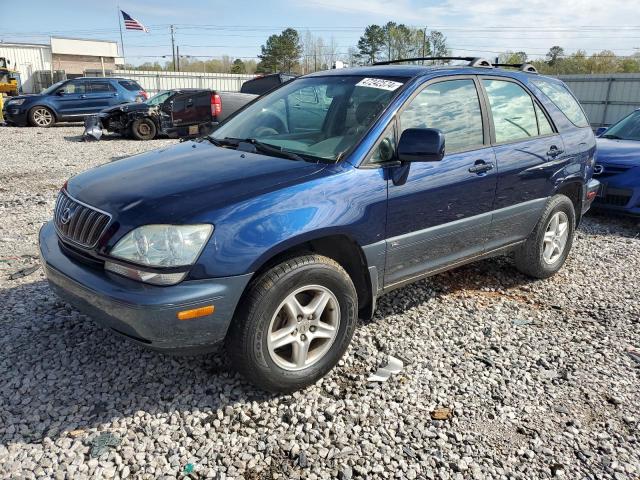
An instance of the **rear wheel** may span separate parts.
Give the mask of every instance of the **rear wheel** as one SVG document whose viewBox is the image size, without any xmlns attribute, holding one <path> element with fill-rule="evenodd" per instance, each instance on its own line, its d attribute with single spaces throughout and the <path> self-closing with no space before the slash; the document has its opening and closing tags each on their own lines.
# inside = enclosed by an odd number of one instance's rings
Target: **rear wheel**
<svg viewBox="0 0 640 480">
<path fill-rule="evenodd" d="M 49 127 L 55 124 L 55 117 L 53 113 L 49 108 L 42 106 L 36 106 L 29 111 L 29 121 L 30 125 L 40 127 Z"/>
<path fill-rule="evenodd" d="M 141 118 L 134 121 L 131 126 L 131 133 L 134 138 L 138 140 L 150 140 L 155 138 L 157 131 L 155 123 L 151 119 L 147 118 Z"/>
<path fill-rule="evenodd" d="M 540 220 L 531 235 L 515 254 L 515 264 L 519 271 L 535 278 L 547 278 L 555 274 L 564 264 L 571 248 L 576 224 L 574 206 L 571 200 L 563 195 L 556 195 L 549 200 Z"/>
<path fill-rule="evenodd" d="M 357 320 L 357 295 L 351 278 L 339 264 L 329 258 L 318 255 L 306 255 L 288 260 L 270 269 L 252 284 L 234 320 L 227 341 L 227 349 L 239 371 L 250 381 L 264 389 L 277 392 L 291 392 L 305 387 L 314 383 L 332 369 L 344 354 L 351 340 Z"/>
</svg>

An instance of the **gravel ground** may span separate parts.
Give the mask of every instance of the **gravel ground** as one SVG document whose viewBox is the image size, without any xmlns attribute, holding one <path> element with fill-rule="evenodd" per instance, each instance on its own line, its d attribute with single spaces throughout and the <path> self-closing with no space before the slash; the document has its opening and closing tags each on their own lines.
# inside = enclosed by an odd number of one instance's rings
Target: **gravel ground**
<svg viewBox="0 0 640 480">
<path fill-rule="evenodd" d="M 38 264 L 36 239 L 39 225 L 50 217 L 57 189 L 74 173 L 127 155 L 172 144 L 170 140 L 143 142 L 113 139 L 87 144 L 78 142 L 82 127 L 69 126 L 46 129 L 0 128 L 0 195 L 0 478 L 245 478 L 249 479 L 388 478 L 607 478 L 640 479 L 640 352 L 640 303 L 640 225 L 635 221 L 590 215 L 581 226 L 569 261 L 559 274 L 547 281 L 531 281 L 516 272 L 508 258 L 494 259 L 433 277 L 383 297 L 374 320 L 360 324 L 348 355 L 329 376 L 305 391 L 289 396 L 265 395 L 236 376 L 222 355 L 177 358 L 146 351 L 110 334 L 52 295 L 40 269 L 22 278 L 10 279 L 10 274 Z M 405 359 L 405 369 L 381 385 L 365 380 L 391 354 Z"/>
</svg>

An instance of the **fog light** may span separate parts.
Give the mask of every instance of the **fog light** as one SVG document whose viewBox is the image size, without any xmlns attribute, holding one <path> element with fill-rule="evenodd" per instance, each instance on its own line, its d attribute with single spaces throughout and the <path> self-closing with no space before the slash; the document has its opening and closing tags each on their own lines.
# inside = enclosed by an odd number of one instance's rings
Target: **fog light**
<svg viewBox="0 0 640 480">
<path fill-rule="evenodd" d="M 207 306 L 201 307 L 194 309 L 187 310 L 178 312 L 177 316 L 179 320 L 188 320 L 197 318 L 209 315 L 214 313 L 215 308 L 212 304 Z"/>
</svg>

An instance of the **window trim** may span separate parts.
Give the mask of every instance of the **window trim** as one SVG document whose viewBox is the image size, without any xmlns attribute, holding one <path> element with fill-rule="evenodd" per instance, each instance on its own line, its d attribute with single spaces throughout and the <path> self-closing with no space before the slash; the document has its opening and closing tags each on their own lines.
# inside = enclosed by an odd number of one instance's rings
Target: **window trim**
<svg viewBox="0 0 640 480">
<path fill-rule="evenodd" d="M 480 75 L 479 80 L 485 100 L 487 109 L 488 119 L 490 123 L 490 130 L 491 146 L 500 146 L 526 142 L 542 138 L 551 138 L 559 135 L 558 129 L 550 116 L 544 107 L 534 94 L 521 82 L 515 78 L 492 75 Z M 495 127 L 488 94 L 484 85 L 483 80 L 496 80 L 514 83 L 522 88 L 530 97 L 532 101 L 532 105 L 538 105 L 538 106 L 546 117 L 553 131 L 551 134 L 540 135 L 502 142 L 496 142 Z M 536 123 L 539 133 L 540 129 L 536 113 Z M 534 107 L 534 115 L 535 113 L 535 106 Z"/>
</svg>

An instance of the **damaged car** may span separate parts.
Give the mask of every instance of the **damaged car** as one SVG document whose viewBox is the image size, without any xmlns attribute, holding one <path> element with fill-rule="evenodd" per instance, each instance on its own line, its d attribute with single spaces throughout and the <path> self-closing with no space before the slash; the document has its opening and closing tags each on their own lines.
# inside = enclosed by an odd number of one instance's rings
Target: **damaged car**
<svg viewBox="0 0 640 480">
<path fill-rule="evenodd" d="M 179 89 L 160 92 L 145 102 L 123 104 L 106 109 L 99 113 L 96 118 L 88 118 L 85 123 L 85 135 L 96 137 L 95 131 L 105 130 L 139 140 L 150 140 L 160 136 L 175 138 L 195 137 L 209 134 L 216 124 L 255 98 L 256 95 L 231 92 L 219 92 L 202 89 Z"/>
</svg>

